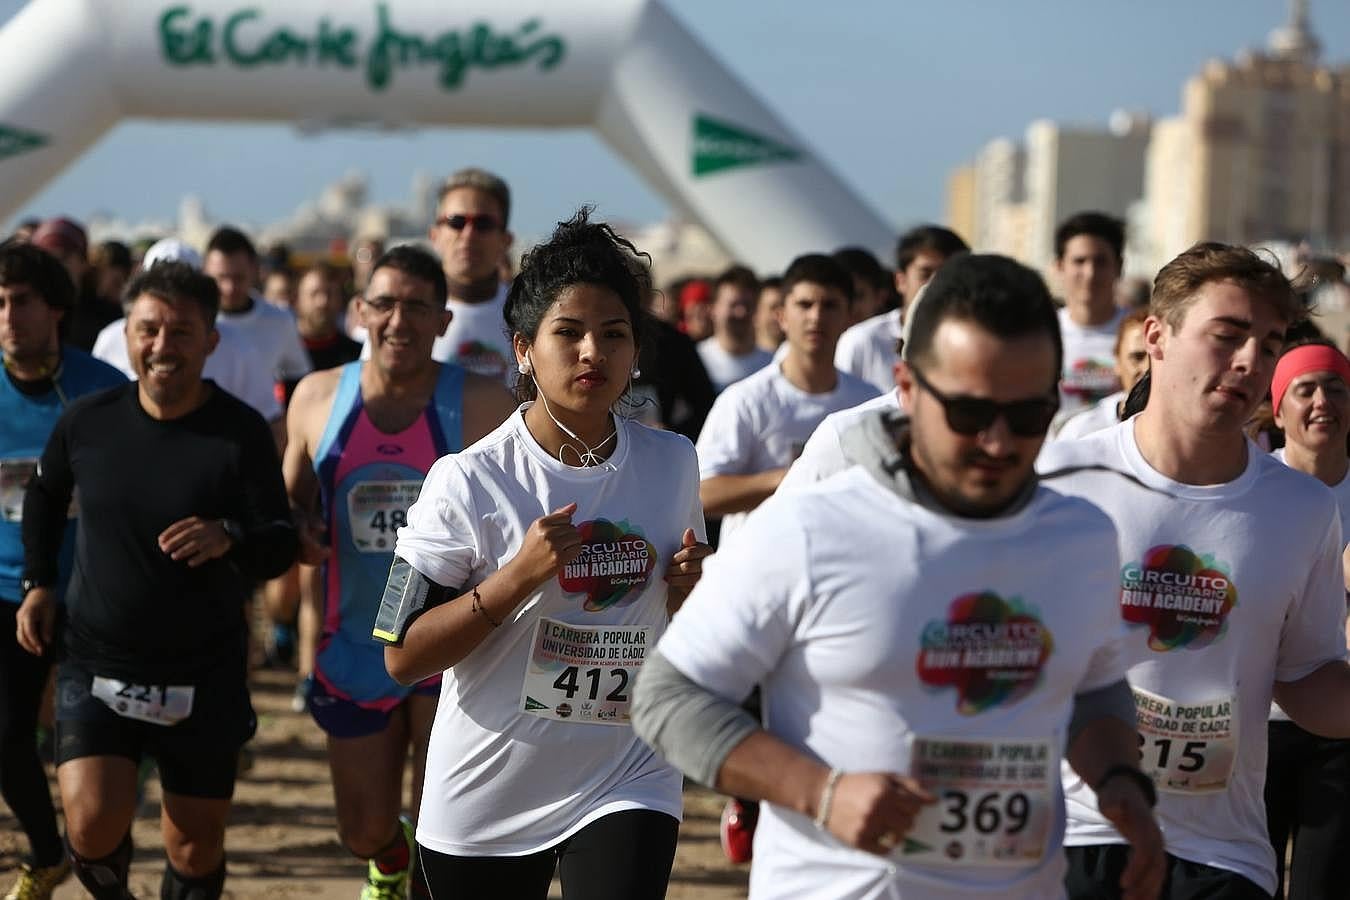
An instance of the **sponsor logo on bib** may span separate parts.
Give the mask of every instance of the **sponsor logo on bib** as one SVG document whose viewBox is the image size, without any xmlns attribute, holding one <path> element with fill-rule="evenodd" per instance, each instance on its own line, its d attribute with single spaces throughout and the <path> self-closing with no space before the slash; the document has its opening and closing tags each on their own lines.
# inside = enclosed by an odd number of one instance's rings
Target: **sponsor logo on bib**
<svg viewBox="0 0 1350 900">
<path fill-rule="evenodd" d="M 1164 652 L 1184 647 L 1195 649 L 1208 646 L 1224 634 L 1228 615 L 1237 604 L 1238 593 L 1224 566 L 1211 556 L 1202 556 L 1183 545 L 1159 545 L 1148 550 L 1140 561 L 1125 565 L 1122 570 L 1121 615 L 1127 623 L 1149 626 L 1148 646 L 1155 651 Z"/>
<path fill-rule="evenodd" d="M 507 361 L 499 349 L 477 340 L 467 340 L 460 343 L 455 353 L 455 361 L 463 368 L 473 373 L 496 378 L 503 376 L 507 370 Z"/>
<path fill-rule="evenodd" d="M 578 527 L 582 540 L 582 548 L 579 556 L 559 573 L 560 586 L 567 592 L 587 594 L 582 608 L 590 612 L 598 612 L 617 606 L 625 606 L 634 602 L 649 581 L 656 566 L 658 555 L 655 546 L 643 536 L 639 529 L 625 521 L 614 523 L 603 518 L 581 523 Z"/>
<path fill-rule="evenodd" d="M 1038 683 L 1044 666 L 1054 648 L 1053 636 L 1034 610 L 1015 597 L 1005 601 L 995 593 L 989 591 L 961 596 L 951 602 L 946 620 L 931 620 L 923 630 L 915 669 L 922 683 L 937 688 L 953 687 L 957 688 L 957 711 L 970 716 L 1002 704 L 1014 703 L 1031 692 Z"/>
</svg>

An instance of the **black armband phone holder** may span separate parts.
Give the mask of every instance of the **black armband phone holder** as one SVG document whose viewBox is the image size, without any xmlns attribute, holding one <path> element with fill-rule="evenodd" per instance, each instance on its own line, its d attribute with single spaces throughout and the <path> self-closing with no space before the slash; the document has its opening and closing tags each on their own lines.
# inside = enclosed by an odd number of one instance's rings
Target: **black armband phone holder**
<svg viewBox="0 0 1350 900">
<path fill-rule="evenodd" d="M 417 617 L 427 610 L 449 599 L 449 589 L 435 583 L 414 568 L 406 561 L 396 556 L 393 561 L 372 632 L 373 638 L 386 644 L 396 646 L 401 644 L 408 628 Z"/>
</svg>

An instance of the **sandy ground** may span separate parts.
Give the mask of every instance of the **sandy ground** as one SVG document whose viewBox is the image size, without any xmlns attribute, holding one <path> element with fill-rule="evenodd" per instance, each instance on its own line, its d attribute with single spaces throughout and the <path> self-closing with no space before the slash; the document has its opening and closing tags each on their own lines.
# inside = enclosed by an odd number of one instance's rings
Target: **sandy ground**
<svg viewBox="0 0 1350 900">
<path fill-rule="evenodd" d="M 251 745 L 257 762 L 238 785 L 227 841 L 229 868 L 226 898 L 355 898 L 359 894 L 364 865 L 347 854 L 337 842 L 330 784 L 321 734 L 307 715 L 292 713 L 288 707 L 294 676 L 264 671 L 255 675 L 254 701 L 259 717 L 258 735 Z M 694 787 L 687 791 L 685 817 L 668 897 L 677 900 L 720 900 L 745 897 L 748 868 L 727 864 L 718 843 L 717 824 L 723 800 L 706 791 Z M 158 829 L 158 783 L 151 780 L 132 832 L 138 849 L 131 877 L 132 892 L 140 898 L 157 897 L 164 860 Z M 0 805 L 0 890 L 7 890 L 27 845 L 7 809 Z M 57 900 L 74 900 L 86 894 L 71 880 L 56 891 Z M 555 883 L 552 897 L 562 897 Z"/>
</svg>

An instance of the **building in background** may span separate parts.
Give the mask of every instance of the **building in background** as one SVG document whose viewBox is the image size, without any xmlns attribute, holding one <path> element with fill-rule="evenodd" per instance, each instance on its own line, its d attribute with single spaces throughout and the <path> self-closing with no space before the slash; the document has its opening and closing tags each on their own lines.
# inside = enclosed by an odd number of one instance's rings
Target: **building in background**
<svg viewBox="0 0 1350 900">
<path fill-rule="evenodd" d="M 1124 274 L 1151 278 L 1164 263 L 1200 239 L 1246 244 L 1275 241 L 1305 244 L 1319 253 L 1350 251 L 1350 63 L 1332 67 L 1320 61 L 1320 43 L 1308 25 L 1307 0 L 1290 0 L 1289 22 L 1272 31 L 1265 51 L 1243 51 L 1232 61 L 1211 60 L 1183 87 L 1181 115 L 1151 122 L 1146 114 L 1116 112 L 1107 129 L 1078 128 L 1040 120 L 1029 125 L 1021 146 L 1003 137 L 986 144 L 969 167 L 973 174 L 949 180 L 948 220 L 973 223 L 969 233 L 975 249 L 1008 254 L 1045 272 L 1053 260 L 1054 225 L 1077 210 L 1096 209 L 1123 217 L 1129 225 Z"/>
<path fill-rule="evenodd" d="M 1308 26 L 1306 0 L 1292 0 L 1290 21 L 1272 32 L 1265 51 L 1244 50 L 1232 61 L 1211 60 L 1184 86 L 1181 115 L 1158 123 L 1150 149 L 1141 223 L 1146 230 L 1133 236 L 1132 251 L 1155 268 L 1184 248 L 1201 239 L 1247 244 L 1266 241 L 1305 242 L 1315 250 L 1350 249 L 1350 63 L 1332 67 L 1320 61 L 1320 43 Z"/>
</svg>

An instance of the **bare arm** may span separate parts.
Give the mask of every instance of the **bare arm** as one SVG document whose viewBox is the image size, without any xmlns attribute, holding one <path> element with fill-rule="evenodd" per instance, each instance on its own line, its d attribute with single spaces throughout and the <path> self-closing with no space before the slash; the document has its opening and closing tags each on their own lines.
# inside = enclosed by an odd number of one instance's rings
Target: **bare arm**
<svg viewBox="0 0 1350 900">
<path fill-rule="evenodd" d="M 282 464 L 283 476 L 293 515 L 296 520 L 301 546 L 300 561 L 308 565 L 317 565 L 327 557 L 328 551 L 322 540 L 324 528 L 319 505 L 319 485 L 314 470 L 313 449 L 322 437 L 322 430 L 330 412 L 340 370 L 334 369 L 311 374 L 302 379 L 296 388 L 286 418 L 287 437 Z"/>
<path fill-rule="evenodd" d="M 427 611 L 410 624 L 400 645 L 386 646 L 385 667 L 392 678 L 406 685 L 452 668 L 468 655 L 498 627 L 512 627 L 509 618 L 519 605 L 543 583 L 556 576 L 560 569 L 579 555 L 581 548 L 580 534 L 570 521 L 577 504 L 572 503 L 534 521 L 528 530 L 521 548 L 512 559 L 477 585 L 477 604 L 473 589 Z"/>
<path fill-rule="evenodd" d="M 789 469 L 785 467 L 772 469 L 750 475 L 720 475 L 703 479 L 700 484 L 700 498 L 706 515 L 713 517 L 753 510 L 774 493 Z"/>
<path fill-rule="evenodd" d="M 1293 682 L 1276 682 L 1274 686 L 1274 698 L 1295 723 L 1306 730 L 1323 737 L 1338 739 L 1350 738 L 1350 664 L 1343 660 L 1334 660 L 1326 663 L 1305 677 Z"/>
<path fill-rule="evenodd" d="M 515 399 L 508 393 L 499 380 L 470 373 L 465 376 L 464 397 L 463 441 L 465 446 L 472 444 L 493 431 L 513 413 L 517 407 Z"/>
<path fill-rule="evenodd" d="M 1137 770 L 1139 760 L 1138 735 L 1134 727 L 1114 716 L 1101 716 L 1085 724 L 1069 745 L 1066 756 L 1070 764 L 1086 783 L 1096 789 L 1099 812 L 1115 826 L 1131 847 L 1129 860 L 1121 878 L 1122 897 L 1126 900 L 1151 900 L 1159 896 L 1165 872 L 1165 855 L 1163 839 L 1143 788 L 1132 778 L 1119 776 L 1103 779 L 1113 768 L 1126 767 Z"/>
</svg>

